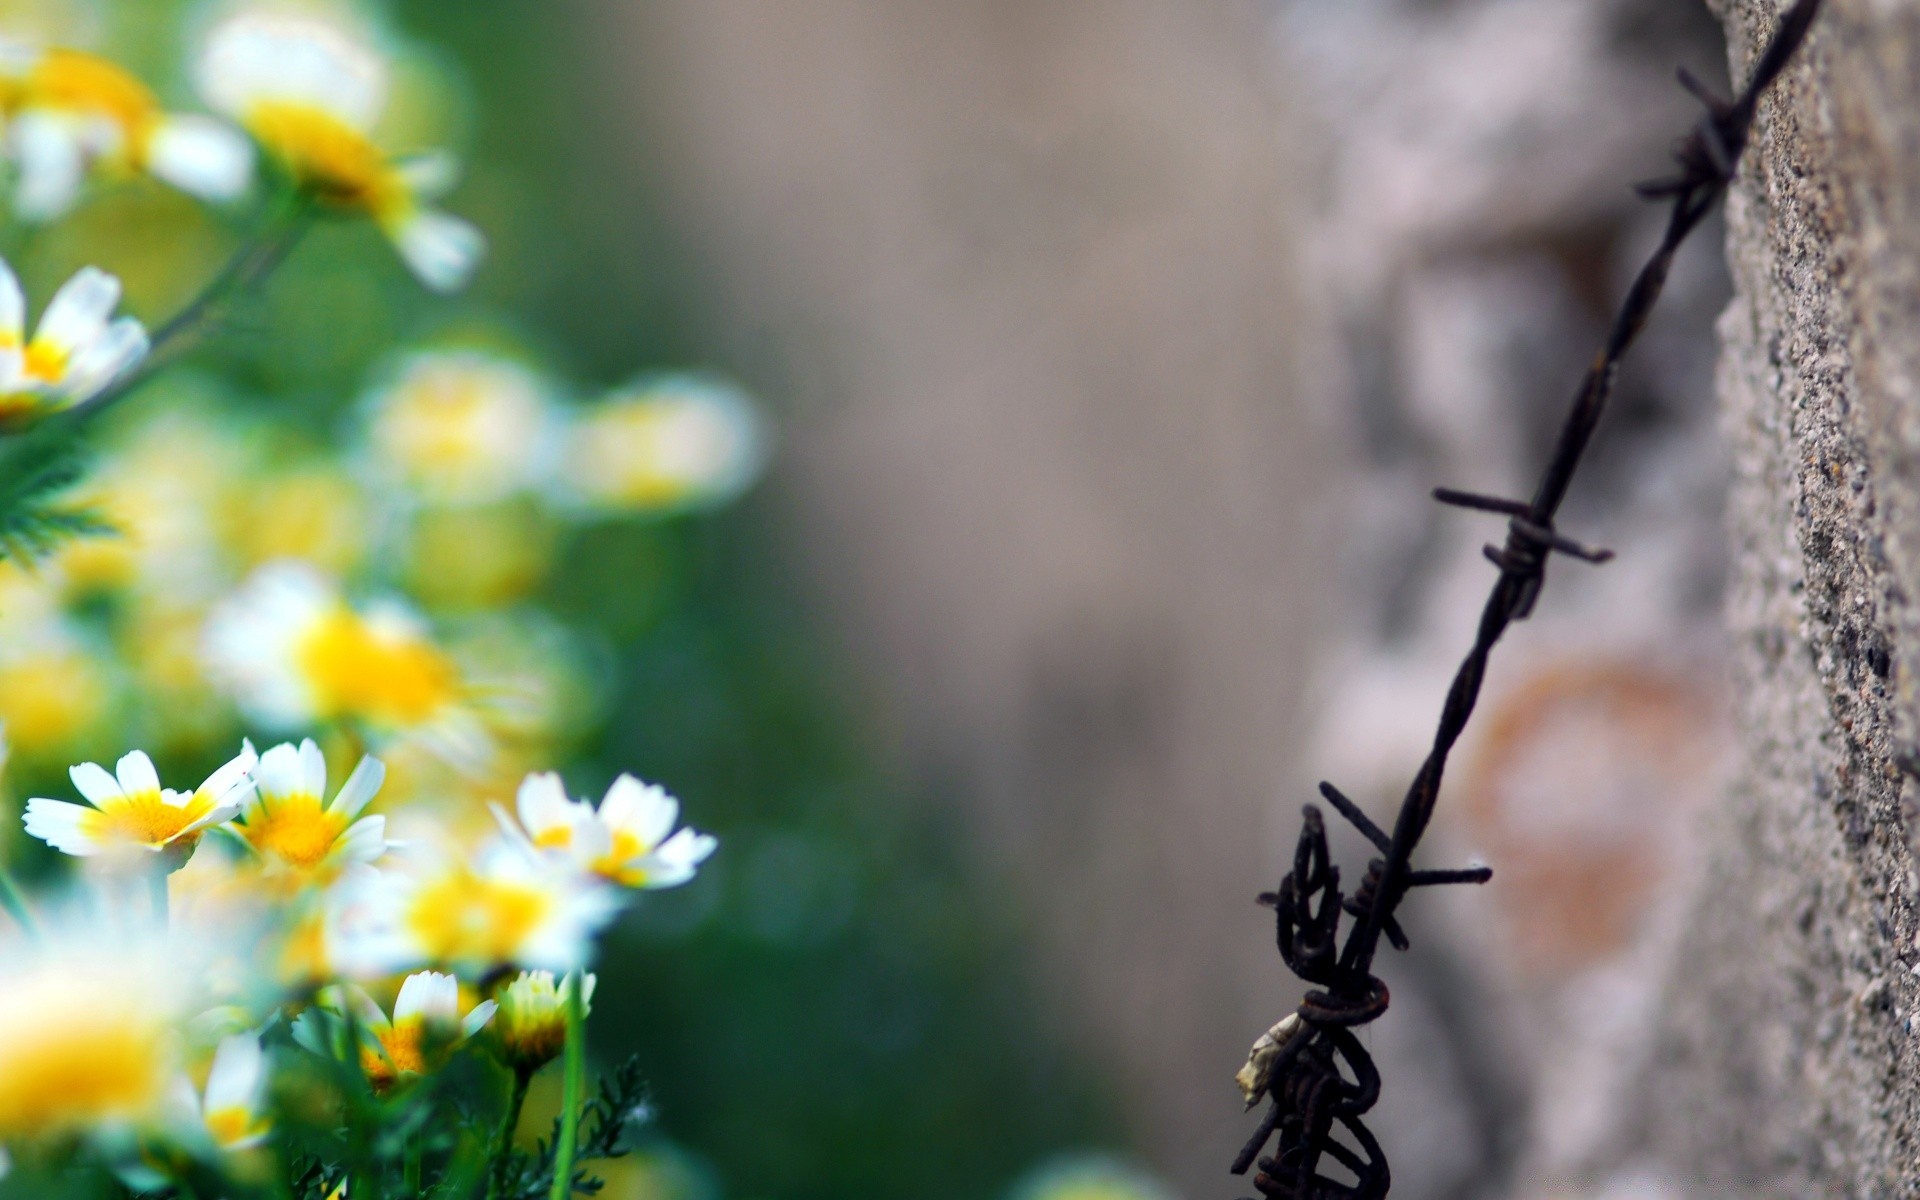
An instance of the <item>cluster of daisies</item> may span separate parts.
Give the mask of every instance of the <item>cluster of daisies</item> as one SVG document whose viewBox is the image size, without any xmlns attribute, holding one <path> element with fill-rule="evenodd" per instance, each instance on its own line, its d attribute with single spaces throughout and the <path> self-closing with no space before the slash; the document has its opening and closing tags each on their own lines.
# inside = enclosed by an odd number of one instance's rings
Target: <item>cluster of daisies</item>
<svg viewBox="0 0 1920 1200">
<path fill-rule="evenodd" d="M 212 203 L 232 204 L 267 185 L 297 209 L 369 219 L 386 233 L 416 276 L 434 290 L 452 291 L 464 284 L 482 255 L 485 241 L 472 225 L 432 205 L 458 178 L 453 158 L 438 150 L 395 156 L 374 139 L 391 87 L 389 66 L 371 33 L 335 19 L 274 8 L 242 9 L 210 28 L 193 63 L 193 80 L 213 114 L 168 113 L 145 83 L 106 58 L 70 49 L 40 46 L 0 36 L 0 152 L 10 170 L 12 207 L 19 220 L 38 223 L 64 215 L 80 200 L 88 182 L 145 175 Z M 0 273 L 0 428 L 8 428 L 95 397 L 132 369 L 148 351 L 147 333 L 133 317 L 111 319 L 120 295 L 115 278 L 88 267 L 60 289 L 28 337 L 24 297 L 10 269 Z"/>
<path fill-rule="evenodd" d="M 18 762 L 43 772 L 133 741 L 178 757 L 206 757 L 245 729 L 283 735 L 346 726 L 396 767 L 396 801 L 496 798 L 530 769 L 566 757 L 597 707 L 591 643 L 539 604 L 574 535 L 602 521 L 702 510 L 734 499 L 757 475 L 764 453 L 763 423 L 752 401 L 723 381 L 692 374 L 659 376 L 584 402 L 574 401 L 532 359 L 498 348 L 467 344 L 406 351 L 379 370 L 335 439 L 301 441 L 262 415 L 234 415 L 245 403 L 180 401 L 139 408 L 104 433 L 94 472 L 73 498 L 98 514 L 113 534 L 70 541 L 33 569 L 0 562 L 0 713 Z"/>
<path fill-rule="evenodd" d="M 530 774 L 490 838 L 441 831 L 397 843 L 376 803 L 386 770 L 377 758 L 363 757 L 330 796 L 326 757 L 312 740 L 243 751 L 189 791 L 166 787 L 146 753 L 129 752 L 111 769 L 88 762 L 70 770 L 80 801 L 36 796 L 25 806 L 25 831 L 83 862 L 81 899 L 38 917 L 22 907 L 4 950 L 11 969 L 0 989 L 0 1144 L 15 1153 L 79 1138 L 150 1163 L 157 1145 L 213 1158 L 258 1146 L 270 1135 L 269 1091 L 274 1066 L 302 1053 L 355 1064 L 376 1094 L 390 1094 L 465 1052 L 485 1053 L 522 1081 L 561 1052 L 574 988 L 582 1014 L 592 994 L 592 940 L 636 890 L 685 884 L 716 847 L 713 837 L 677 825 L 678 805 L 666 792 L 623 774 L 596 804 L 570 797 L 557 774 Z"/>
<path fill-rule="evenodd" d="M 279 1092 L 316 1062 L 350 1071 L 372 1097 L 421 1096 L 457 1062 L 492 1062 L 516 1084 L 492 1157 L 497 1167 L 531 1074 L 580 1039 L 596 938 L 639 891 L 685 884 L 715 848 L 663 790 L 622 774 L 596 803 L 572 797 L 545 764 L 566 759 L 591 716 L 584 640 L 537 606 L 567 530 L 604 517 L 677 514 L 730 501 L 759 474 L 767 440 L 754 403 L 725 382 L 694 373 L 642 379 L 597 397 L 575 397 L 505 335 L 442 341 L 389 359 L 331 441 L 275 426 L 251 398 L 212 378 L 169 375 L 127 416 L 106 401 L 152 368 L 177 321 L 149 330 L 121 309 L 120 281 L 94 266 L 77 272 L 32 317 L 20 279 L 0 261 L 0 439 L 66 410 L 93 428 L 99 463 L 68 497 L 112 532 L 68 541 L 32 568 L 0 559 L 0 720 L 11 761 L 0 790 L 24 802 L 23 829 L 68 884 L 30 900 L 0 869 L 0 1162 L 55 1163 L 85 1145 L 129 1187 L 190 1193 L 192 1171 L 294 1152 L 275 1136 Z M 205 113 L 174 112 L 134 75 L 98 55 L 0 37 L 0 173 L 17 219 L 34 224 L 67 215 L 98 187 L 145 178 L 218 206 L 251 204 L 256 231 L 202 299 L 230 300 L 310 222 L 334 216 L 372 222 L 422 284 L 445 293 L 464 285 L 484 250 L 476 229 L 436 206 L 458 174 L 447 153 L 395 148 L 393 43 L 342 6 L 237 3 L 207 15 L 188 71 Z M 136 743 L 165 763 L 222 759 L 242 748 L 193 788 L 169 787 L 145 751 L 67 768 L 72 794 L 19 796 L 14 787 Z M 289 739 L 257 753 L 241 729 Z"/>
<path fill-rule="evenodd" d="M 144 83 L 110 60 L 74 50 L 0 41 L 0 118 L 4 118 L 4 147 L 15 174 L 12 205 L 22 220 L 43 221 L 63 215 L 78 201 L 89 176 L 119 177 L 144 174 L 211 202 L 235 202 L 252 190 L 263 163 L 319 206 L 374 220 L 422 282 L 441 291 L 462 285 L 482 255 L 483 240 L 475 227 L 432 206 L 458 177 L 453 161 L 441 152 L 395 155 L 375 139 L 392 87 L 390 67 L 371 30 L 355 28 L 339 17 L 263 7 L 236 11 L 207 32 L 192 65 L 193 84 L 213 114 L 170 114 Z"/>
</svg>

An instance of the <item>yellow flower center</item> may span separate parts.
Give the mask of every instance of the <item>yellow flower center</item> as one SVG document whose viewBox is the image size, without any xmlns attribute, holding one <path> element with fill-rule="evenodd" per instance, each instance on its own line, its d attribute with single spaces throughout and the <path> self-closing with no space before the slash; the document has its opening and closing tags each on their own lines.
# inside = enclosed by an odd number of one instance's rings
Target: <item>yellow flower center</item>
<svg viewBox="0 0 1920 1200">
<path fill-rule="evenodd" d="M 41 57 L 26 85 L 25 94 L 29 102 L 88 115 L 104 115 L 121 129 L 129 140 L 129 149 L 138 152 L 140 139 L 156 124 L 161 113 L 154 95 L 140 81 L 117 66 L 95 56 L 68 50 L 51 50 Z"/>
<path fill-rule="evenodd" d="M 591 864 L 590 869 L 600 876 L 627 887 L 643 886 L 650 874 L 644 867 L 628 864 L 630 860 L 644 854 L 648 848 L 637 837 L 626 831 L 614 831 L 610 850 Z"/>
<path fill-rule="evenodd" d="M 571 826 L 565 825 L 557 825 L 541 830 L 533 839 L 535 846 L 544 849 L 566 849 L 572 845 L 573 837 Z"/>
<path fill-rule="evenodd" d="M 456 697 L 459 675 L 451 662 L 435 647 L 417 638 L 384 634 L 349 610 L 342 608 L 320 619 L 295 651 L 298 665 L 316 691 L 323 717 L 355 716 L 392 726 L 415 725 L 430 719 Z"/>
<path fill-rule="evenodd" d="M 107 699 L 107 686 L 99 667 L 83 653 L 53 649 L 0 666 L 0 720 L 4 720 L 6 735 L 17 749 L 41 752 L 62 747 L 80 735 L 100 717 Z"/>
<path fill-rule="evenodd" d="M 430 475 L 458 469 L 483 456 L 488 449 L 484 408 L 489 397 L 486 383 L 463 372 L 441 370 L 417 380 L 395 406 L 387 423 L 396 452 L 420 475 Z"/>
<path fill-rule="evenodd" d="M 267 1131 L 268 1126 L 266 1121 L 243 1106 L 234 1105 L 208 1111 L 205 1115 L 205 1124 L 215 1143 L 224 1147 L 229 1147 Z"/>
<path fill-rule="evenodd" d="M 362 133 L 329 112 L 314 105 L 283 101 L 265 101 L 254 106 L 243 121 L 256 138 L 283 162 L 300 183 L 329 202 L 382 215 L 405 201 L 405 191 L 383 153 Z"/>
<path fill-rule="evenodd" d="M 391 1085 L 398 1075 L 422 1073 L 428 1069 L 424 1044 L 424 1023 L 418 1016 L 396 1020 L 390 1029 L 377 1031 L 378 1049 L 366 1046 L 362 1051 L 362 1064 L 370 1082 L 378 1089 L 383 1090 Z"/>
<path fill-rule="evenodd" d="M 345 815 L 325 810 L 319 797 L 304 792 L 263 799 L 239 827 L 246 840 L 261 854 L 303 871 L 311 870 L 323 861 L 348 823 Z"/>
<path fill-rule="evenodd" d="M 672 429 L 670 414 L 658 407 L 638 405 L 602 413 L 592 419 L 580 444 L 582 471 L 596 491 L 609 500 L 644 507 L 675 503 L 684 498 L 695 481 L 664 459 L 659 448 Z"/>
<path fill-rule="evenodd" d="M 524 944 L 549 916 L 554 902 L 551 894 L 531 884 L 478 878 L 465 871 L 452 871 L 417 892 L 405 919 L 427 958 L 438 962 L 475 961 L 505 963 L 514 961 Z"/>
<path fill-rule="evenodd" d="M 52 344 L 43 338 L 35 338 L 25 346 L 23 370 L 27 377 L 45 384 L 56 384 L 64 377 L 70 357 L 69 349 Z"/>
<path fill-rule="evenodd" d="M 181 831 L 212 808 L 212 798 L 196 793 L 178 805 L 169 804 L 157 789 L 108 798 L 98 804 L 99 816 L 93 820 L 95 830 L 105 836 L 152 847 L 167 845 L 179 838 Z"/>
<path fill-rule="evenodd" d="M 0 1139 L 37 1138 L 78 1132 L 101 1121 L 136 1117 L 152 1110 L 164 1093 L 168 1078 L 165 1024 L 126 998 L 75 996 L 66 988 L 34 988 L 30 991 L 63 994 L 15 998 L 23 1003 L 6 1004 L 9 1029 L 0 1043 Z"/>
</svg>

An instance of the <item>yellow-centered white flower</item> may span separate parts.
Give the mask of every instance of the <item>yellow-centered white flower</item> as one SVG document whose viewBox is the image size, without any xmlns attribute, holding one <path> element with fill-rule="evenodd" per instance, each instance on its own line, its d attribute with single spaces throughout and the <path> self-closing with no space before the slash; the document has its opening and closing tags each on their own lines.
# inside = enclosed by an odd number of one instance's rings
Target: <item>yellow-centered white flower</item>
<svg viewBox="0 0 1920 1200">
<path fill-rule="evenodd" d="M 150 757 L 138 750 L 120 757 L 113 774 L 91 761 L 70 768 L 71 781 L 89 803 L 85 805 L 39 797 L 29 799 L 23 820 L 27 832 L 70 856 L 95 856 L 144 851 L 159 856 L 167 871 L 183 865 L 207 829 L 235 817 L 252 793 L 255 756 L 249 745 L 190 793 L 163 788 Z"/>
<path fill-rule="evenodd" d="M 524 967 L 566 971 L 583 965 L 590 955 L 592 936 L 619 910 L 619 896 L 596 880 L 528 856 L 520 846 L 496 842 L 471 857 L 447 852 L 428 842 L 413 846 L 397 868 L 363 876 L 364 911 L 379 914 L 379 920 L 342 934 L 339 957 L 351 973 L 362 976 L 426 963 L 473 975 L 482 975 L 502 967 Z"/>
<path fill-rule="evenodd" d="M 431 637 L 423 621 L 396 601 L 381 602 L 359 611 L 347 603 L 331 580 L 303 562 L 284 560 L 262 566 L 210 614 L 202 644 L 211 677 L 232 694 L 249 718 L 270 728 L 293 729 L 346 719 L 380 735 L 418 734 L 449 760 L 472 763 L 486 757 L 487 737 L 466 702 L 467 691 L 457 665 Z"/>
<path fill-rule="evenodd" d="M 56 292 L 29 338 L 26 327 L 27 308 L 24 293 L 12 268 L 0 260 L 0 423 L 17 421 L 84 402 L 105 389 L 144 358 L 150 345 L 144 327 L 132 316 L 112 317 L 120 298 L 120 282 L 113 276 L 92 266 L 83 268 Z"/>
<path fill-rule="evenodd" d="M 265 750 L 253 770 L 254 793 L 230 828 L 253 849 L 270 872 L 282 872 L 304 880 L 326 882 L 350 863 L 372 863 L 387 851 L 384 815 L 359 815 L 377 793 L 385 777 L 385 766 L 372 756 L 363 757 L 329 804 L 325 799 L 327 776 L 325 756 L 311 738 L 296 746 L 286 742 Z"/>
<path fill-rule="evenodd" d="M 428 971 L 407 976 L 399 989 L 390 1018 L 362 988 L 349 984 L 322 994 L 322 1007 L 349 1018 L 360 1036 L 360 1061 L 370 1083 L 379 1091 L 387 1090 L 404 1077 L 425 1074 L 439 1068 L 454 1048 L 480 1031 L 493 1019 L 497 1006 L 493 1000 L 482 1001 L 463 1013 L 460 987 L 454 976 Z M 311 1010 L 295 1023 L 294 1037 L 310 1050 L 325 1055 L 332 1053 L 324 1019 L 311 1016 Z"/>
<path fill-rule="evenodd" d="M 377 469 L 430 503 L 471 504 L 498 500 L 537 484 L 548 466 L 554 416 L 548 386 L 527 366 L 503 356 L 470 350 L 417 352 L 400 363 L 386 384 L 373 392 L 368 407 L 368 446 Z"/>
<path fill-rule="evenodd" d="M 244 1150 L 264 1143 L 272 1127 L 264 1111 L 267 1081 L 267 1061 L 257 1035 L 249 1032 L 230 1035 L 222 1039 L 216 1048 L 204 1089 L 195 1091 L 190 1080 L 181 1079 L 181 1103 L 217 1148 L 227 1151 Z"/>
<path fill-rule="evenodd" d="M 178 1026 L 191 1007 L 194 961 L 156 936 L 135 937 L 90 922 L 82 926 L 49 928 L 40 943 L 16 938 L 0 949 L 9 967 L 0 979 L 0 1143 L 10 1144 L 160 1126 L 170 1117 L 172 1084 L 181 1068 Z"/>
<path fill-rule="evenodd" d="M 427 204 L 452 187 L 457 175 L 449 156 L 437 154 L 397 159 L 378 146 L 370 134 L 387 101 L 390 68 L 382 55 L 348 28 L 307 14 L 254 10 L 233 15 L 212 28 L 195 67 L 198 86 L 209 106 L 241 123 L 304 191 L 333 208 L 366 214 L 383 229 L 418 278 L 435 290 L 452 291 L 464 284 L 483 252 L 484 240 L 474 227 Z"/>
<path fill-rule="evenodd" d="M 613 511 L 670 511 L 712 506 L 733 499 L 751 485 L 766 460 L 768 440 L 765 423 L 753 401 L 730 383 L 698 375 L 677 375 L 633 385 L 602 400 L 579 416 L 567 442 L 564 485 L 589 505 Z"/>
<path fill-rule="evenodd" d="M 564 1048 L 568 1023 L 568 1007 L 572 990 L 584 978 L 581 995 L 583 1017 L 589 1012 L 596 981 L 594 974 L 569 973 L 558 984 L 550 971 L 523 971 L 496 994 L 500 1011 L 489 1033 L 503 1062 L 515 1070 L 530 1073 L 558 1056 Z"/>
<path fill-rule="evenodd" d="M 11 43 L 0 52 L 0 113 L 6 118 L 4 146 L 17 171 L 13 201 L 17 215 L 32 222 L 59 217 L 73 206 L 90 170 L 115 175 L 146 173 L 204 200 L 233 200 L 246 190 L 253 172 L 253 151 L 245 136 L 210 116 L 167 114 L 147 86 L 120 67 L 97 56 L 66 49 L 42 49 Z"/>
<path fill-rule="evenodd" d="M 560 777 L 553 772 L 528 775 L 517 790 L 518 825 L 496 806 L 494 811 L 509 836 L 523 840 L 535 854 L 557 858 L 602 879 L 626 887 L 654 889 L 678 886 L 693 878 L 699 865 L 717 849 L 717 839 L 687 827 L 671 833 L 679 815 L 679 803 L 659 785 L 646 784 L 626 773 L 616 778 L 596 809 L 590 802 L 570 800 Z"/>
</svg>

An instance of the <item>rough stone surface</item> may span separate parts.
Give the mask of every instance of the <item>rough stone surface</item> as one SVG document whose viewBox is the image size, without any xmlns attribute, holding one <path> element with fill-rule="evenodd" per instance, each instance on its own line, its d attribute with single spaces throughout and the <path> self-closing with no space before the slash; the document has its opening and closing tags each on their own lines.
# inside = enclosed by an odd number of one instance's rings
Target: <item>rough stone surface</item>
<svg viewBox="0 0 1920 1200">
<path fill-rule="evenodd" d="M 1913 854 L 1895 752 L 1912 742 L 1916 641 L 1912 600 L 1920 503 L 1916 244 L 1920 231 L 1920 5 L 1908 0 L 1830 0 L 1805 56 L 1766 105 L 1728 213 L 1728 255 L 1737 296 L 1723 318 L 1719 388 L 1735 471 L 1728 509 L 1732 562 L 1728 608 L 1743 755 L 1737 783 L 1706 829 L 1709 852 L 1636 1107 L 1639 1118 L 1614 1160 L 1649 1160 L 1679 1189 L 1693 1194 L 1911 1196 L 1920 1182 L 1914 1139 L 1920 1099 L 1916 1054 Z M 1720 6 L 1737 74 L 1776 17 L 1775 0 L 1730 0 Z"/>
</svg>

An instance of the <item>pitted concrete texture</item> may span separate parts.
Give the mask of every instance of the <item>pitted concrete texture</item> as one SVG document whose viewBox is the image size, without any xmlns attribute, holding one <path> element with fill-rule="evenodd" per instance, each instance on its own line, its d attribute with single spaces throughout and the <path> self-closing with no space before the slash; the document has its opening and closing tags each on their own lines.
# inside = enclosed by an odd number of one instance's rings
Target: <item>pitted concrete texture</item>
<svg viewBox="0 0 1920 1200">
<path fill-rule="evenodd" d="M 1728 257 L 1737 295 L 1722 320 L 1718 385 L 1735 473 L 1728 503 L 1732 565 L 1728 610 L 1743 762 L 1734 787 L 1710 821 L 1696 904 L 1638 1095 L 1639 1119 L 1618 1160 L 1651 1161 L 1682 1191 L 1698 1195 L 1909 1196 L 1920 1190 L 1914 1134 L 1920 1109 L 1913 853 L 1895 753 L 1915 739 L 1915 554 L 1920 546 L 1920 410 L 1914 402 L 1920 359 L 1920 4 L 1909 0 L 1829 0 L 1808 47 L 1766 103 L 1728 208 Z M 1776 0 L 1726 0 L 1719 7 L 1737 77 L 1778 16 Z"/>
</svg>

